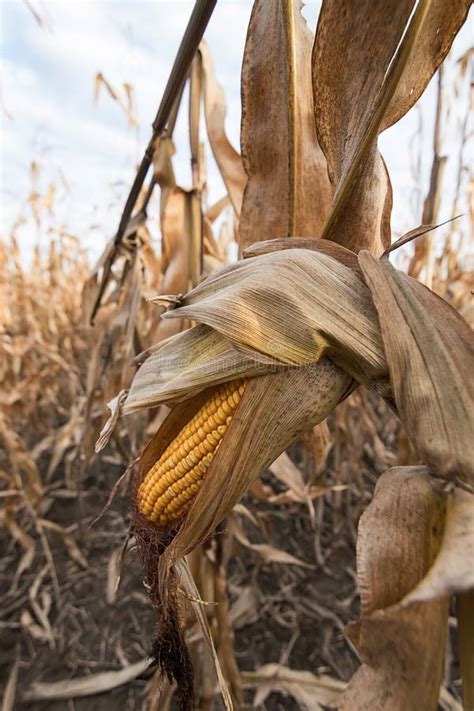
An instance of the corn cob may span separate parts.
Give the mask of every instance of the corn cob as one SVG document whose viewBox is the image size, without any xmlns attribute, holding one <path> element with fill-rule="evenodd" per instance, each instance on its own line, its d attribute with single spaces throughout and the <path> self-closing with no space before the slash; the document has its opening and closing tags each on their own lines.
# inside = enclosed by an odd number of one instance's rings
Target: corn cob
<svg viewBox="0 0 474 711">
<path fill-rule="evenodd" d="M 201 487 L 204 476 L 211 463 L 234 414 L 245 388 L 246 380 L 235 380 L 222 385 L 185 426 L 147 473 L 138 490 L 138 508 L 147 520 L 159 526 L 164 526 L 181 517 L 190 507 L 193 499 Z"/>
</svg>

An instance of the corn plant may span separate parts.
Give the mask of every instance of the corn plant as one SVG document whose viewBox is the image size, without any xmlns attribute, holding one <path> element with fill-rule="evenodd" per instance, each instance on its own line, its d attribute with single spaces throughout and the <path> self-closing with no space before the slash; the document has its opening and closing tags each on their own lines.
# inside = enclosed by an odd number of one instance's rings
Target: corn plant
<svg viewBox="0 0 474 711">
<path fill-rule="evenodd" d="M 214 273 L 185 294 L 159 295 L 154 302 L 168 309 L 162 319 L 167 323 L 192 322 L 196 325 L 149 350 L 119 410 L 123 416 L 166 403 L 172 410 L 143 452 L 132 487 L 133 530 L 144 561 L 146 584 L 160 620 L 153 654 L 164 675 L 176 680 L 182 709 L 193 707 L 192 667 L 183 636 L 180 594 L 195 595 L 185 559 L 210 535 L 275 458 L 307 430 L 321 422 L 359 385 L 385 399 L 403 423 L 420 465 L 389 470 L 379 479 L 373 501 L 360 520 L 358 547 L 358 580 L 362 606 L 360 620 L 347 630 L 363 662 L 339 701 L 341 709 L 435 709 L 439 693 L 451 595 L 457 595 L 465 710 L 474 705 L 472 625 L 474 486 L 472 435 L 473 392 L 468 380 L 473 358 L 473 336 L 465 321 L 443 300 L 389 263 L 391 196 L 390 177 L 377 146 L 377 135 L 402 118 L 413 106 L 444 59 L 470 8 L 467 1 L 405 0 L 396 2 L 324 0 L 314 41 L 302 17 L 300 2 L 271 3 L 255 0 L 250 22 L 242 70 L 242 159 L 247 179 L 241 204 L 226 184 L 239 221 L 238 238 L 243 259 Z M 225 707 L 232 708 L 232 698 L 223 683 Z"/>
</svg>

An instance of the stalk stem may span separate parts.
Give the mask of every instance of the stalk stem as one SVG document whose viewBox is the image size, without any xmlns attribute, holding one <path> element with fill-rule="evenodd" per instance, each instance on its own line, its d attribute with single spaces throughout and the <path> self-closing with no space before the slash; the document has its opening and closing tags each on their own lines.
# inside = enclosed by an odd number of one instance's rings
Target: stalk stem
<svg viewBox="0 0 474 711">
<path fill-rule="evenodd" d="M 114 246 L 105 265 L 99 290 L 91 313 L 90 322 L 93 323 L 106 287 L 111 268 L 116 257 L 153 158 L 156 143 L 165 128 L 177 96 L 181 93 L 193 59 L 216 4 L 217 0 L 196 0 L 195 5 L 180 45 L 172 68 L 156 115 L 152 125 L 152 134 L 126 201 L 114 240 Z"/>
</svg>

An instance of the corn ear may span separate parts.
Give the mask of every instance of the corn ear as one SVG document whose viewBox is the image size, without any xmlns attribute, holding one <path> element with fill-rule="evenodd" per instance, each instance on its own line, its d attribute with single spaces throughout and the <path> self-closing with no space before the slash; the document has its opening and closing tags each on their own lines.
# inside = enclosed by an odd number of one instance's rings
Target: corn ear
<svg viewBox="0 0 474 711">
<path fill-rule="evenodd" d="M 138 490 L 138 508 L 148 521 L 157 525 L 164 526 L 182 517 L 188 510 L 195 496 L 201 487 L 205 475 L 226 432 L 245 389 L 246 381 L 235 380 L 221 386 L 206 402 L 183 428 L 179 434 L 168 446 L 146 475 Z"/>
</svg>

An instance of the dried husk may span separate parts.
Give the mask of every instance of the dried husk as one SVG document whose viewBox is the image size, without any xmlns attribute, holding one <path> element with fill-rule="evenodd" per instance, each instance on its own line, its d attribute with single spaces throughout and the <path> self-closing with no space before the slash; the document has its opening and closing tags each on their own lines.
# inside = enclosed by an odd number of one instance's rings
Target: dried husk
<svg viewBox="0 0 474 711">
<path fill-rule="evenodd" d="M 258 0 L 254 3 L 248 31 L 242 69 L 242 112 L 241 149 L 243 162 L 248 178 L 240 220 L 239 241 L 242 251 L 258 238 L 286 237 L 292 235 L 319 236 L 332 199 L 332 191 L 327 172 L 326 162 L 319 146 L 314 125 L 310 57 L 312 41 L 312 34 L 301 14 L 301 1 L 270 2 Z"/>
<path fill-rule="evenodd" d="M 362 516 L 359 525 L 357 549 L 357 571 L 361 602 L 361 621 L 347 631 L 360 652 L 363 663 L 350 682 L 342 700 L 341 711 L 360 711 L 370 709 L 381 711 L 411 711 L 436 709 L 442 677 L 448 618 L 448 596 L 443 596 L 403 607 L 402 600 L 427 573 L 436 557 L 442 543 L 446 503 L 441 484 L 431 477 L 426 467 L 404 467 L 387 471 L 378 481 L 373 500 Z"/>
<path fill-rule="evenodd" d="M 392 267 L 387 260 L 377 261 L 367 253 L 361 253 L 359 261 L 377 308 L 394 397 L 410 443 L 435 476 L 453 480 L 470 491 L 474 491 L 474 448 L 473 437 L 474 389 L 471 375 L 474 361 L 474 340 L 472 332 L 465 321 L 445 302 L 424 287 Z"/>
<path fill-rule="evenodd" d="M 266 372 L 266 367 L 236 350 L 225 336 L 205 325 L 198 325 L 165 341 L 150 352 L 147 358 L 136 374 L 123 409 L 123 415 L 163 403 L 173 403 L 185 400 L 212 385 L 216 385 L 240 377 L 252 377 Z"/>
<path fill-rule="evenodd" d="M 369 292 L 358 274 L 340 261 L 321 251 L 302 249 L 289 249 L 270 253 L 238 262 L 217 272 L 182 298 L 179 307 L 164 314 L 164 318 L 189 318 L 208 325 L 218 331 L 247 354 L 265 361 L 291 365 L 301 365 L 316 361 L 325 353 L 360 381 L 367 383 L 385 377 L 386 367 L 376 315 Z"/>
<path fill-rule="evenodd" d="M 299 248 L 321 252 L 337 260 L 362 276 L 362 274 L 356 254 L 350 250 L 340 245 L 328 240 L 323 240 L 311 237 L 299 237 L 295 236 L 290 238 L 278 238 L 270 240 L 264 240 L 254 243 L 244 250 L 243 257 L 246 258 L 283 250 Z"/>
</svg>

